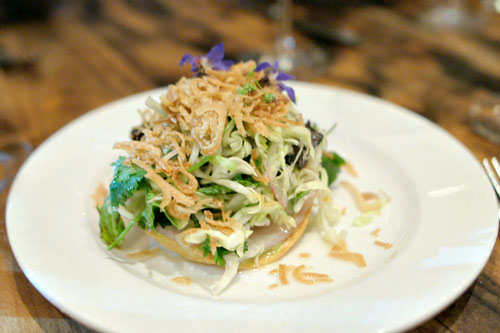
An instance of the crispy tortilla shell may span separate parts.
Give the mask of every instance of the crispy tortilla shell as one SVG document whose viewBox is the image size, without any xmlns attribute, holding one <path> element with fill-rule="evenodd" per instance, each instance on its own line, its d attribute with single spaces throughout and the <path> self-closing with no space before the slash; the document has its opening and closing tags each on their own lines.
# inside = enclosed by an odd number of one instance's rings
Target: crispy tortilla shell
<svg viewBox="0 0 500 333">
<path fill-rule="evenodd" d="M 260 267 L 271 263 L 278 260 L 285 255 L 300 238 L 307 227 L 311 212 L 311 208 L 309 210 L 305 215 L 304 219 L 294 231 L 281 243 L 257 257 L 248 259 L 240 263 L 239 270 L 246 270 Z M 192 246 L 188 248 L 183 247 L 177 243 L 177 241 L 165 235 L 153 230 L 149 231 L 145 229 L 145 232 L 159 243 L 172 251 L 176 252 L 187 259 L 198 263 L 212 265 L 217 265 L 214 261 L 214 257 L 210 254 L 204 257 L 203 255 L 203 251 L 197 247 Z"/>
</svg>

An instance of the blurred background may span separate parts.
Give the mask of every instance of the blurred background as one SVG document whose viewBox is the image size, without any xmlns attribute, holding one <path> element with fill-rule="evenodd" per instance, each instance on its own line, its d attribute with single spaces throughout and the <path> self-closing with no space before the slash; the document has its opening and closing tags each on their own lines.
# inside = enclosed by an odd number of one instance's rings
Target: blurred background
<svg viewBox="0 0 500 333">
<path fill-rule="evenodd" d="M 26 280 L 16 265 L 9 248 L 5 231 L 5 204 L 10 180 L 26 156 L 37 146 L 65 124 L 92 109 L 128 95 L 173 83 L 184 75 L 189 75 L 189 66 L 177 66 L 184 53 L 203 54 L 218 43 L 223 41 L 228 59 L 279 60 L 282 70 L 292 72 L 298 79 L 355 90 L 387 100 L 407 108 L 438 124 L 467 146 L 477 158 L 500 156 L 500 6 L 500 0 L 272 0 L 266 1 L 230 0 L 0 0 L 0 286 L 0 318 L 8 318 L 19 331 L 86 331 L 51 306 Z M 486 276 L 499 268 L 488 266 L 479 281 L 458 301 L 444 312 L 421 327 L 416 331 L 495 331 L 500 325 L 499 286 Z"/>
<path fill-rule="evenodd" d="M 332 0 L 206 1 L 198 0 L 176 1 L 148 0 L 0 0 L 0 143 L 21 137 L 35 146 L 64 124 L 85 112 L 105 103 L 130 94 L 175 82 L 180 76 L 188 74 L 189 68 L 176 66 L 184 53 L 201 54 L 220 41 L 225 44 L 227 56 L 234 60 L 251 58 L 265 60 L 279 59 L 283 70 L 294 72 L 298 79 L 324 83 L 361 91 L 397 103 L 439 123 L 460 139 L 469 140 L 468 135 L 447 123 L 467 114 L 469 105 L 476 93 L 497 93 L 500 89 L 500 19 L 496 11 L 500 0 L 423 0 L 419 1 L 371 0 Z M 473 148 L 486 142 L 472 138 L 469 144 Z M 492 153 L 497 147 L 489 146 L 484 153 Z"/>
</svg>

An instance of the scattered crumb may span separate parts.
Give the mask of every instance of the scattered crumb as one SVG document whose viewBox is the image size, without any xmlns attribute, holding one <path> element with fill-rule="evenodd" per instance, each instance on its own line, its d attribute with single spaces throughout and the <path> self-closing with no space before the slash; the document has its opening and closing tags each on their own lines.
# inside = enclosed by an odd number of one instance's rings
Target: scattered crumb
<svg viewBox="0 0 500 333">
<path fill-rule="evenodd" d="M 286 285 L 290 283 L 288 276 L 289 272 L 293 272 L 292 273 L 294 280 L 302 284 L 308 285 L 312 285 L 316 283 L 329 283 L 334 281 L 327 274 L 312 272 L 305 272 L 305 265 L 301 265 L 297 266 L 280 264 L 278 269 L 275 269 L 270 272 L 273 276 L 275 273 L 279 273 L 278 283 L 270 285 L 268 288 L 270 289 L 274 289 L 281 285 Z"/>
<path fill-rule="evenodd" d="M 311 257 L 312 256 L 308 253 L 301 253 L 299 254 L 300 258 L 305 259 L 307 259 Z"/>
<path fill-rule="evenodd" d="M 391 243 L 387 243 L 379 241 L 374 241 L 375 245 L 382 247 L 386 249 L 388 249 L 392 248 L 393 245 Z"/>
<path fill-rule="evenodd" d="M 271 290 L 275 289 L 280 285 L 277 283 L 275 283 L 270 285 L 267 287 Z"/>
<path fill-rule="evenodd" d="M 363 192 L 361 194 L 364 200 L 370 201 L 371 200 L 378 200 L 381 198 L 376 193 L 370 192 Z"/>
<path fill-rule="evenodd" d="M 331 249 L 329 254 L 333 257 L 339 259 L 350 262 L 361 268 L 366 267 L 366 262 L 363 255 L 362 254 L 348 251 L 344 240 L 342 243 L 333 246 Z"/>
<path fill-rule="evenodd" d="M 305 265 L 301 265 L 296 267 L 295 268 L 293 271 L 293 277 L 300 283 L 310 285 L 314 284 L 314 280 L 305 279 L 302 272 L 305 268 Z"/>
<path fill-rule="evenodd" d="M 282 264 L 279 265 L 279 271 L 278 269 L 279 275 L 279 279 L 281 284 L 286 285 L 289 283 L 287 277 L 287 266 Z"/>
<path fill-rule="evenodd" d="M 277 275 L 278 273 L 278 269 L 274 269 L 270 271 L 269 274 L 272 275 Z"/>
<path fill-rule="evenodd" d="M 358 177 L 358 173 L 357 172 L 351 163 L 347 162 L 343 167 L 352 177 L 356 178 Z"/>
<path fill-rule="evenodd" d="M 323 279 L 328 278 L 330 277 L 326 274 L 310 272 L 305 272 L 301 274 L 305 277 L 307 277 L 317 279 Z"/>
<path fill-rule="evenodd" d="M 314 282 L 319 283 L 329 283 L 333 282 L 333 279 L 329 278 L 319 278 L 314 280 L 316 281 Z"/>
<path fill-rule="evenodd" d="M 187 277 L 183 276 L 179 276 L 171 279 L 173 282 L 184 285 L 189 285 L 191 283 L 191 279 Z"/>
<path fill-rule="evenodd" d="M 344 206 L 341 211 L 341 215 L 344 216 L 345 216 L 346 212 L 346 207 Z"/>
<path fill-rule="evenodd" d="M 376 229 L 371 232 L 370 231 L 370 235 L 375 236 L 373 237 L 378 237 L 380 230 L 380 228 L 378 228 Z"/>
</svg>

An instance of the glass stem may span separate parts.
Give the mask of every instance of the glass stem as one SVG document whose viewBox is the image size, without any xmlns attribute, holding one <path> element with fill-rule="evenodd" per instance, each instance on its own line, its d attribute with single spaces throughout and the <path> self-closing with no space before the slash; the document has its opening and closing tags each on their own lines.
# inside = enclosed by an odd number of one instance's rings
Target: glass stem
<svg viewBox="0 0 500 333">
<path fill-rule="evenodd" d="M 277 58 L 280 63 L 280 68 L 285 71 L 290 70 L 293 66 L 294 53 L 296 46 L 296 42 L 293 36 L 293 4 L 292 0 L 278 0 L 280 11 L 280 15 L 279 30 L 276 42 Z"/>
</svg>

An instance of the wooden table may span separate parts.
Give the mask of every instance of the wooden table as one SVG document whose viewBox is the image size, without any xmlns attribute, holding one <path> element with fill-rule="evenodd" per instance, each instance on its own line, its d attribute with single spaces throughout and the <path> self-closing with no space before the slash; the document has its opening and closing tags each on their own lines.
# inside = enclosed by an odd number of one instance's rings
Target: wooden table
<svg viewBox="0 0 500 333">
<path fill-rule="evenodd" d="M 202 53 L 218 42 L 224 41 L 228 56 L 234 59 L 244 52 L 271 48 L 276 30 L 274 22 L 263 14 L 261 6 L 241 1 L 237 5 L 220 1 L 134 1 L 82 1 L 64 3 L 49 21 L 0 26 L 0 45 L 15 57 L 34 60 L 33 67 L 0 71 L 0 140 L 22 137 L 36 146 L 69 121 L 100 105 L 128 95 L 174 82 L 182 75 L 188 74 L 188 68 L 176 66 L 184 53 Z M 466 32 L 429 29 L 415 20 L 415 4 L 407 0 L 394 8 L 371 6 L 348 7 L 342 10 L 296 7 L 296 13 L 300 19 L 312 19 L 326 26 L 348 29 L 360 36 L 363 42 L 356 46 L 322 43 L 332 60 L 325 72 L 304 77 L 311 81 L 358 90 L 399 104 L 439 124 L 469 148 L 478 159 L 500 154 L 500 146 L 477 136 L 468 125 L 467 111 L 475 93 L 482 91 L 493 94 L 500 91 L 500 18 L 490 14 L 479 30 Z M 80 332 L 89 330 L 63 314 L 42 297 L 24 276 L 12 255 L 5 230 L 5 205 L 7 194 L 4 190 L 0 195 L 0 331 L 17 332 L 35 331 Z M 414 330 L 424 332 L 494 332 L 500 328 L 500 242 L 496 243 L 495 249 L 484 270 L 471 287 L 452 305 L 434 318 Z M 297 37 L 304 41 L 308 40 L 298 32 Z"/>
</svg>

